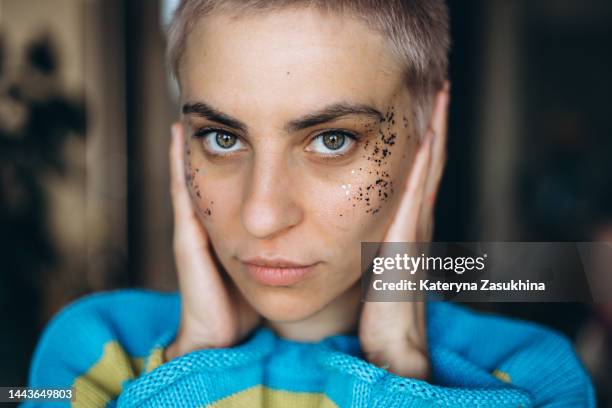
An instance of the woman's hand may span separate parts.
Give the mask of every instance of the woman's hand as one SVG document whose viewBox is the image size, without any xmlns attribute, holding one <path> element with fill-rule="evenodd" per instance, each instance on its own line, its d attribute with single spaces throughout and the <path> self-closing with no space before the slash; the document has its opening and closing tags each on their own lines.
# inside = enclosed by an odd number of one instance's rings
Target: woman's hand
<svg viewBox="0 0 612 408">
<path fill-rule="evenodd" d="M 366 302 L 362 310 L 359 327 L 359 336 L 362 350 L 369 361 L 378 366 L 384 367 L 397 375 L 428 380 L 431 373 L 426 328 L 426 302 Z M 446 137 L 446 119 L 449 93 L 448 84 L 437 96 L 430 128 L 418 151 L 411 170 L 404 193 L 394 219 L 385 237 L 383 242 L 428 242 L 432 240 L 433 224 L 433 208 L 445 161 Z"/>
<path fill-rule="evenodd" d="M 173 243 L 182 303 L 181 308 L 180 326 L 176 337 L 173 342 L 165 351 L 165 359 L 169 360 L 198 349 L 229 347 L 235 345 L 257 326 L 260 317 L 250 306 L 229 279 L 224 279 L 216 264 L 205 229 L 195 213 L 186 182 L 184 158 L 184 141 L 183 126 L 179 123 L 172 125 L 172 142 L 170 148 L 171 191 L 174 215 L 174 239 Z"/>
</svg>

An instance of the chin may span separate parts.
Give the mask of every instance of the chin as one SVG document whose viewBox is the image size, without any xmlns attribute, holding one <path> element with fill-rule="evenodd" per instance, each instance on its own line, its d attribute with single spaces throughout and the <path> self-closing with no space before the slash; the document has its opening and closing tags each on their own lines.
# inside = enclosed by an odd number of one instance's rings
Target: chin
<svg viewBox="0 0 612 408">
<path fill-rule="evenodd" d="M 256 292 L 246 296 L 248 301 L 258 312 L 262 316 L 269 321 L 278 322 L 297 322 L 305 319 L 315 314 L 325 306 L 325 302 L 317 295 L 303 289 L 291 288 L 283 288 L 261 287 Z"/>
</svg>

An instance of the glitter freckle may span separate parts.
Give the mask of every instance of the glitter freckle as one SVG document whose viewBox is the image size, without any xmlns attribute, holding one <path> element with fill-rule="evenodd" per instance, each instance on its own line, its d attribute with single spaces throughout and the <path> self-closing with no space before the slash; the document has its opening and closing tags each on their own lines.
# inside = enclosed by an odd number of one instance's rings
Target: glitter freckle
<svg viewBox="0 0 612 408">
<path fill-rule="evenodd" d="M 393 193 L 393 185 L 390 174 L 385 170 L 393 153 L 393 147 L 396 143 L 397 139 L 397 135 L 394 131 L 396 123 L 395 106 L 389 106 L 387 112 L 380 121 L 382 125 L 378 130 L 378 138 L 372 141 L 372 144 L 368 139 L 363 145 L 364 153 L 363 158 L 373 164 L 373 168 L 367 169 L 369 175 L 374 175 L 377 177 L 371 183 L 363 186 L 359 186 L 353 196 L 354 201 L 363 202 L 366 206 L 366 213 L 375 214 L 379 213 L 384 203 L 389 200 Z M 407 119 L 402 117 L 404 124 L 407 124 Z M 351 174 L 355 174 L 355 170 L 351 170 Z M 358 169 L 362 171 L 363 167 Z"/>
</svg>

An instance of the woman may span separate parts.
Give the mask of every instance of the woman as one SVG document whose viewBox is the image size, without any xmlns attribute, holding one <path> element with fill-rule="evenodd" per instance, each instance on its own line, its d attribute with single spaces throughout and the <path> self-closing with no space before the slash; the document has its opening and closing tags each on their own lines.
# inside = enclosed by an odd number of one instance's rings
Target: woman
<svg viewBox="0 0 612 408">
<path fill-rule="evenodd" d="M 591 384 L 566 339 L 534 325 L 474 314 L 456 306 L 439 303 L 360 303 L 360 242 L 423 242 L 431 239 L 433 207 L 444 164 L 446 143 L 448 19 L 443 1 L 280 1 L 184 0 L 178 8 L 169 35 L 169 58 L 181 90 L 182 119 L 173 126 L 170 152 L 175 223 L 174 244 L 181 296 L 142 292 L 120 292 L 95 296 L 72 305 L 50 324 L 38 348 L 31 374 L 31 385 L 75 386 L 77 404 L 135 406 L 302 406 L 315 407 L 471 406 L 594 405 Z"/>
</svg>

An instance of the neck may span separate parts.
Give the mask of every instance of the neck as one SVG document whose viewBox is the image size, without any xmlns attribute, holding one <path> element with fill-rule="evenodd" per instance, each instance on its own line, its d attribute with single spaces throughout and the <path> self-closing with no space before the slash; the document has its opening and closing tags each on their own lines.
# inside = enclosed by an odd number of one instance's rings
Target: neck
<svg viewBox="0 0 612 408">
<path fill-rule="evenodd" d="M 311 342 L 320 340 L 326 337 L 334 335 L 352 333 L 356 332 L 361 305 L 360 296 L 360 285 L 356 284 L 322 309 L 314 314 L 302 320 L 295 322 L 280 322 L 266 321 L 265 324 L 281 337 L 297 341 Z"/>
</svg>

